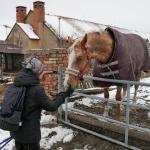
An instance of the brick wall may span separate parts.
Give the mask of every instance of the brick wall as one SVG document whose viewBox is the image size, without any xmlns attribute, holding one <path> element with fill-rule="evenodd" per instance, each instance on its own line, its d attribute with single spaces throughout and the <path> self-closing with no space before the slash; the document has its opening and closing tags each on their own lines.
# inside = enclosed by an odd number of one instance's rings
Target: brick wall
<svg viewBox="0 0 150 150">
<path fill-rule="evenodd" d="M 56 72 L 58 68 L 58 64 L 59 65 L 64 69 L 66 68 L 68 59 L 67 58 L 67 54 L 66 50 L 59 50 L 53 49 L 51 50 L 32 50 L 30 55 L 33 55 L 39 58 L 44 64 L 44 71 L 54 71 Z M 41 84 L 42 84 L 47 94 L 54 96 L 57 92 L 57 73 L 54 73 L 50 74 L 45 74 L 42 80 L 41 79 Z"/>
</svg>

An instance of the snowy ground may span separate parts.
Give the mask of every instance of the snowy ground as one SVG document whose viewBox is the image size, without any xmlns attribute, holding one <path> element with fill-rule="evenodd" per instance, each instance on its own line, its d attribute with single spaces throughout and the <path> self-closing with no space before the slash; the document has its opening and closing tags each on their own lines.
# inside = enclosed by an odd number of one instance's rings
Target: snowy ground
<svg viewBox="0 0 150 150">
<path fill-rule="evenodd" d="M 54 144 L 58 142 L 64 142 L 62 143 L 70 142 L 78 133 L 72 129 L 64 127 L 60 125 L 58 125 L 52 128 L 41 127 L 42 137 L 40 145 L 41 145 L 41 148 L 46 149 L 50 149 L 53 145 Z M 138 93 L 137 96 L 137 102 L 135 103 L 143 105 L 150 106 L 150 87 L 139 87 Z M 56 119 L 55 117 L 50 115 L 46 115 L 43 113 L 42 112 L 41 125 L 56 123 Z M 76 101 L 75 103 L 81 103 L 89 107 L 91 107 L 94 103 L 98 103 L 98 100 L 92 100 L 88 98 L 83 98 L 82 101 Z M 8 132 L 1 130 L 0 131 L 0 142 L 8 137 L 9 137 L 9 132 Z M 8 144 L 2 149 L 4 150 L 12 150 L 13 145 L 14 147 L 14 142 L 13 140 Z M 115 92 L 115 90 L 114 90 L 110 92 L 110 98 L 114 98 Z M 150 83 L 150 78 L 146 78 L 141 81 L 142 82 Z M 134 89 L 132 86 L 131 91 L 131 98 L 133 97 Z M 69 105 L 69 107 L 73 107 L 74 103 L 74 102 L 70 102 Z M 57 150 L 63 150 L 63 148 L 62 147 L 58 147 Z M 88 150 L 88 148 L 84 148 L 79 150 Z M 104 95 L 102 94 L 98 95 L 96 95 L 101 97 Z M 150 119 L 150 112 L 147 114 Z M 78 149 L 73 149 L 76 150 Z M 84 146 L 86 147 L 86 145 Z"/>
</svg>

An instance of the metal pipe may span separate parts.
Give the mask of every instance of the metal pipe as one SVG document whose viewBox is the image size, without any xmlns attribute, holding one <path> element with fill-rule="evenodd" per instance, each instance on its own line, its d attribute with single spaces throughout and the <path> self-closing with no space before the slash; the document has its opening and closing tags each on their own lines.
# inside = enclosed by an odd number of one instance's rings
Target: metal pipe
<svg viewBox="0 0 150 150">
<path fill-rule="evenodd" d="M 58 87 L 58 93 L 62 92 L 63 91 L 62 78 L 63 80 L 62 74 L 62 70 L 60 66 L 58 66 L 57 71 Z M 63 109 L 61 104 L 59 108 L 58 107 L 58 111 L 60 118 L 61 121 L 62 119 L 62 113 Z"/>
<path fill-rule="evenodd" d="M 130 104 L 129 100 L 130 102 L 130 86 L 128 83 L 127 88 L 127 99 L 126 112 L 126 119 L 125 132 L 125 142 L 126 146 L 128 143 L 128 139 L 129 125 L 129 121 L 130 109 L 129 102 Z"/>
<path fill-rule="evenodd" d="M 83 78 L 85 79 L 89 79 L 98 81 L 102 81 L 116 83 L 128 84 L 133 85 L 133 84 L 136 85 L 146 86 L 150 86 L 150 83 L 148 83 L 133 81 L 121 80 L 111 79 L 107 79 L 95 77 L 91 77 L 91 76 L 84 75 Z"/>
<path fill-rule="evenodd" d="M 68 104 L 67 106 L 68 102 L 68 98 L 66 98 L 65 101 L 65 121 L 68 121 Z"/>
</svg>

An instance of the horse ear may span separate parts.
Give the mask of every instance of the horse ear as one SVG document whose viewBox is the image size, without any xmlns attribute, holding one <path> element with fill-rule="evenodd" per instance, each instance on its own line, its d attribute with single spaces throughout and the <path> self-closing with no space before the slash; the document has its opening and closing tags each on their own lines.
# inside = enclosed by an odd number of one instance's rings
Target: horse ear
<svg viewBox="0 0 150 150">
<path fill-rule="evenodd" d="M 81 42 L 81 44 L 84 48 L 85 46 L 86 41 L 87 43 L 87 33 L 86 33 L 83 38 Z"/>
<path fill-rule="evenodd" d="M 74 42 L 74 41 L 72 37 L 68 36 L 67 40 L 66 40 L 70 47 Z"/>
</svg>

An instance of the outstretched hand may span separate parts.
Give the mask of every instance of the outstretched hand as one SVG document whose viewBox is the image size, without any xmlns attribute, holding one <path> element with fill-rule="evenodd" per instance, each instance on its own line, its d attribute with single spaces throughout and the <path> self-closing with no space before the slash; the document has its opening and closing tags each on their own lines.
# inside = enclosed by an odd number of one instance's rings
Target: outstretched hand
<svg viewBox="0 0 150 150">
<path fill-rule="evenodd" d="M 70 97 L 71 95 L 74 91 L 73 86 L 72 88 L 71 84 L 69 84 L 68 87 L 65 92 L 66 97 Z"/>
</svg>

